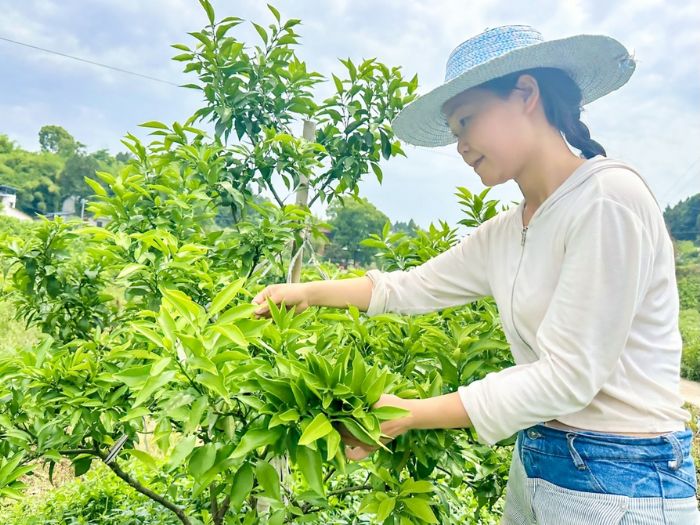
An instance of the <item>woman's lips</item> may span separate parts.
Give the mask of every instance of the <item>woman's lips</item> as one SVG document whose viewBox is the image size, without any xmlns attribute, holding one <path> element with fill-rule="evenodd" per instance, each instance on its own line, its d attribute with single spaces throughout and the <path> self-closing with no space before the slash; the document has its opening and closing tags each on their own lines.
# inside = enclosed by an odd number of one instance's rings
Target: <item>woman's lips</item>
<svg viewBox="0 0 700 525">
<path fill-rule="evenodd" d="M 475 170 L 479 167 L 481 163 L 484 158 L 484 156 L 483 156 L 479 158 L 474 165 L 474 170 Z"/>
</svg>

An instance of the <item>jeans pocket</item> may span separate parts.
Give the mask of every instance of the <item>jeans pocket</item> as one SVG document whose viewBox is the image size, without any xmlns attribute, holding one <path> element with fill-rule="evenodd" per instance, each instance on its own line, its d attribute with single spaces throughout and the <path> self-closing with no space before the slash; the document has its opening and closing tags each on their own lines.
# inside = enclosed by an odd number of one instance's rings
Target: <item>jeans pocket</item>
<svg viewBox="0 0 700 525">
<path fill-rule="evenodd" d="M 662 495 L 660 487 L 659 474 L 655 462 L 636 462 L 602 459 L 589 459 L 584 459 L 585 470 L 592 484 L 598 487 L 599 492 L 612 495 L 621 495 L 634 498 L 643 497 L 658 497 Z"/>
<path fill-rule="evenodd" d="M 668 498 L 685 498 L 694 496 L 697 491 L 697 477 L 695 465 L 692 457 L 688 454 L 684 459 L 680 468 L 674 469 L 670 467 L 667 461 L 657 462 L 656 465 L 665 497 Z"/>
</svg>

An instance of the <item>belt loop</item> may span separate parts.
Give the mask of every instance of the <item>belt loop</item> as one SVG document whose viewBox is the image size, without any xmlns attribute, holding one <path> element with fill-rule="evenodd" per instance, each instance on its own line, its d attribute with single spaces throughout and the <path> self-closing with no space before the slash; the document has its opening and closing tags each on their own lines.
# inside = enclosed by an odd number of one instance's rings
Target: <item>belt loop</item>
<svg viewBox="0 0 700 525">
<path fill-rule="evenodd" d="M 576 434 L 572 433 L 568 433 L 566 434 L 569 450 L 572 458 L 577 469 L 581 470 L 585 470 L 586 466 L 581 457 L 575 448 L 573 444 Z"/>
<path fill-rule="evenodd" d="M 683 455 L 682 448 L 680 442 L 674 433 L 662 434 L 662 437 L 668 441 L 671 445 L 673 449 L 676 459 L 668 461 L 668 467 L 672 470 L 676 470 L 680 469 L 683 463 Z"/>
</svg>

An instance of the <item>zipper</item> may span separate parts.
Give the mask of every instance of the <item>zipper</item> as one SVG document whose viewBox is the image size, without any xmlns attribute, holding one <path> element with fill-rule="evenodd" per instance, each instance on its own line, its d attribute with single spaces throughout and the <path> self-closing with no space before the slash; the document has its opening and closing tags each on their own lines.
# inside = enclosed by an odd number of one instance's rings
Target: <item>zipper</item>
<svg viewBox="0 0 700 525">
<path fill-rule="evenodd" d="M 526 226 L 522 229 L 521 240 L 521 246 L 522 248 L 520 258 L 514 279 L 511 294 L 511 316 L 513 328 L 520 339 L 530 351 L 535 359 L 539 358 L 536 353 L 532 348 L 525 340 L 520 333 L 515 322 L 515 318 L 513 306 L 514 304 L 514 296 L 515 286 L 521 265 L 524 253 L 524 246 L 526 241 L 526 237 L 528 229 L 528 226 Z"/>
<path fill-rule="evenodd" d="M 511 295 L 511 316 L 513 328 L 520 339 L 527 347 L 535 358 L 538 359 L 537 355 L 530 345 L 524 339 L 517 328 L 513 307 L 515 286 L 521 265 L 524 253 L 524 247 L 526 242 L 526 238 L 529 225 L 522 228 L 521 236 L 521 253 L 520 258 L 514 279 Z M 653 193 L 643 177 L 635 170 L 624 163 L 614 162 L 607 162 L 603 165 L 598 167 L 590 172 L 586 178 L 568 189 L 556 198 L 557 199 L 546 204 L 548 209 L 564 196 L 572 191 L 586 181 L 594 174 L 603 169 L 610 167 L 619 167 L 630 170 L 639 176 L 652 194 Z M 529 220 L 530 224 L 533 219 L 539 215 L 543 209 L 541 205 Z"/>
</svg>

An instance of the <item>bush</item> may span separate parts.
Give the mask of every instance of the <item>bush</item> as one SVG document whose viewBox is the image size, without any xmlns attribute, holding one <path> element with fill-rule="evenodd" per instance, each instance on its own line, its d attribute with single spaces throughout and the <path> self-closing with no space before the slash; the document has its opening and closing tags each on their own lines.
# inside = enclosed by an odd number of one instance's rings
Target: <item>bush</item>
<svg viewBox="0 0 700 525">
<path fill-rule="evenodd" d="M 0 337 L 0 355 L 8 351 L 23 347 L 29 347 L 35 343 L 37 338 L 36 330 L 26 328 L 23 323 L 14 319 L 15 308 L 10 304 L 0 300 L 0 333 L 3 337 Z"/>
<path fill-rule="evenodd" d="M 180 523 L 174 515 L 164 511 L 161 506 L 137 492 L 117 478 L 105 465 L 98 465 L 83 476 L 67 483 L 40 498 L 25 499 L 0 511 L 0 522 L 6 525 L 80 525 L 86 524 L 105 525 L 168 525 Z"/>
<path fill-rule="evenodd" d="M 686 309 L 680 311 L 680 320 L 679 324 L 681 333 L 683 340 L 683 351 L 681 365 L 681 375 L 690 380 L 700 380 L 700 311 L 692 309 Z"/>
<path fill-rule="evenodd" d="M 677 272 L 677 282 L 679 294 L 680 309 L 693 309 L 700 312 L 700 264 L 693 267 L 687 267 Z"/>
</svg>

